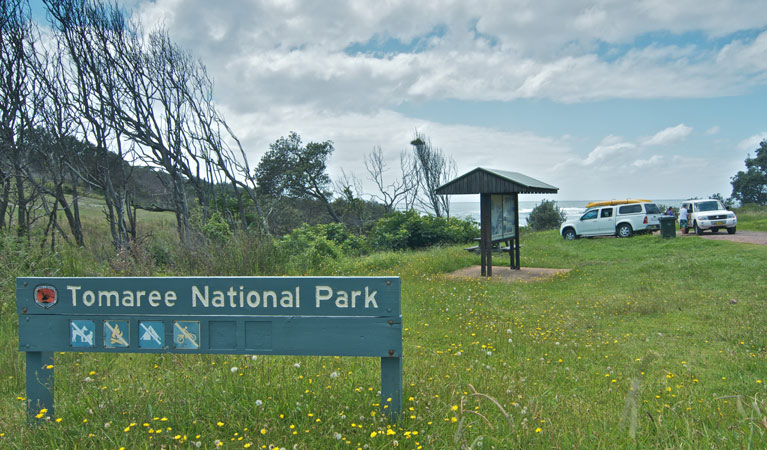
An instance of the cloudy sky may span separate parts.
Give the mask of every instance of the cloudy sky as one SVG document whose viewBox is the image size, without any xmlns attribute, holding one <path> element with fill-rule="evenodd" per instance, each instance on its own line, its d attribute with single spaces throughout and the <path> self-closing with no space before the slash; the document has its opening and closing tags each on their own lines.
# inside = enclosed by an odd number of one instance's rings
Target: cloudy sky
<svg viewBox="0 0 767 450">
<path fill-rule="evenodd" d="M 408 149 L 415 129 L 426 134 L 436 146 L 455 159 L 459 175 L 479 166 L 522 172 L 560 188 L 559 200 L 626 198 L 668 199 L 731 193 L 729 178 L 744 167 L 743 161 L 767 135 L 767 23 L 763 0 L 610 0 L 408 1 L 190 0 L 124 1 L 148 28 L 163 23 L 177 42 L 204 61 L 215 82 L 217 102 L 246 148 L 254 166 L 274 140 L 295 130 L 306 140 L 333 140 L 336 149 L 329 164 L 332 175 L 345 171 L 367 178 L 362 160 L 376 146 L 381 146 L 395 176 L 401 150 Z"/>
</svg>

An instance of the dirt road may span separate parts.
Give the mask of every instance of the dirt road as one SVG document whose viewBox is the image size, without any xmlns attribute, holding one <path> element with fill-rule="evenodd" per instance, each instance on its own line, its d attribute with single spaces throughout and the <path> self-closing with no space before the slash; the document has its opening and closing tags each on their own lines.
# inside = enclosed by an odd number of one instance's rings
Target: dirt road
<svg viewBox="0 0 767 450">
<path fill-rule="evenodd" d="M 736 234 L 730 235 L 725 231 L 721 231 L 713 235 L 709 230 L 699 237 L 706 239 L 719 240 L 763 245 L 767 245 L 767 232 L 751 231 L 744 231 L 738 230 Z M 679 237 L 695 236 L 694 231 L 687 235 L 682 234 L 679 230 L 676 235 Z"/>
</svg>

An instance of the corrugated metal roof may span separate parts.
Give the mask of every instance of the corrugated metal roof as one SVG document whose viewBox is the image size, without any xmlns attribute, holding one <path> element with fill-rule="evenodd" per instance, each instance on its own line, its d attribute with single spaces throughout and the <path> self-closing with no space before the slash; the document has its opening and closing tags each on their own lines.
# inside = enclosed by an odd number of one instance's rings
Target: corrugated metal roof
<svg viewBox="0 0 767 450">
<path fill-rule="evenodd" d="M 437 189 L 437 194 L 466 194 L 489 193 L 557 193 L 558 188 L 526 175 L 516 172 L 479 167 L 444 184 Z"/>
<path fill-rule="evenodd" d="M 516 172 L 504 171 L 485 168 L 478 168 L 490 172 L 506 179 L 512 182 L 532 188 L 547 189 L 558 191 L 558 188 L 526 175 Z"/>
</svg>

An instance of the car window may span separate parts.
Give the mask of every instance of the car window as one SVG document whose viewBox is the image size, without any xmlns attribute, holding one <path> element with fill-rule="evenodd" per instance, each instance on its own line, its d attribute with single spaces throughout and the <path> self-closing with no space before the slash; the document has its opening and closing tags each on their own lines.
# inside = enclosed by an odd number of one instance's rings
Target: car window
<svg viewBox="0 0 767 450">
<path fill-rule="evenodd" d="M 618 213 L 621 214 L 625 214 L 638 213 L 642 211 L 642 206 L 639 204 L 630 204 L 632 205 L 627 205 L 619 207 Z"/>
<path fill-rule="evenodd" d="M 645 206 L 645 210 L 647 214 L 659 214 L 661 213 L 659 209 L 656 204 L 652 203 L 646 203 Z"/>
<path fill-rule="evenodd" d="M 614 208 L 606 208 L 601 210 L 601 217 L 603 218 L 607 218 L 612 217 L 613 209 Z"/>
<path fill-rule="evenodd" d="M 594 209 L 596 210 L 591 210 L 586 212 L 581 218 L 581 220 L 588 220 L 597 218 L 597 216 L 598 210 Z"/>
<path fill-rule="evenodd" d="M 696 209 L 698 212 L 713 211 L 723 209 L 718 201 L 714 200 L 708 201 L 700 202 L 696 204 Z"/>
</svg>

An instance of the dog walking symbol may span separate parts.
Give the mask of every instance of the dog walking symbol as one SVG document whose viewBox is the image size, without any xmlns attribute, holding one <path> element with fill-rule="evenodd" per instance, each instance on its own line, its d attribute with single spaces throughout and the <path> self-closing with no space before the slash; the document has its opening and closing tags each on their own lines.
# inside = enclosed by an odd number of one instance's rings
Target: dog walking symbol
<svg viewBox="0 0 767 450">
<path fill-rule="evenodd" d="M 200 325 L 199 321 L 175 321 L 173 330 L 174 338 L 174 345 L 176 349 L 199 349 L 200 345 Z"/>
<path fill-rule="evenodd" d="M 72 347 L 85 348 L 94 347 L 95 327 L 95 322 L 88 320 L 72 320 L 70 323 L 70 344 Z"/>
</svg>

